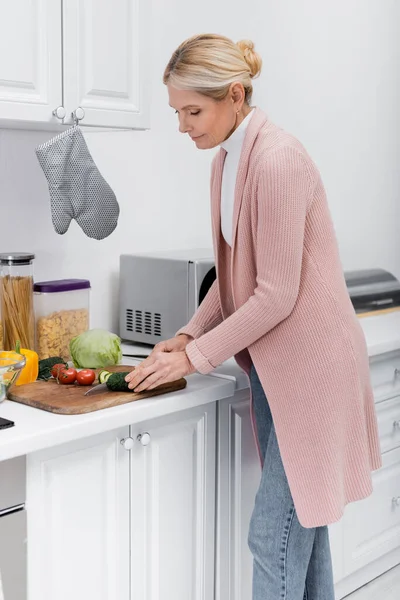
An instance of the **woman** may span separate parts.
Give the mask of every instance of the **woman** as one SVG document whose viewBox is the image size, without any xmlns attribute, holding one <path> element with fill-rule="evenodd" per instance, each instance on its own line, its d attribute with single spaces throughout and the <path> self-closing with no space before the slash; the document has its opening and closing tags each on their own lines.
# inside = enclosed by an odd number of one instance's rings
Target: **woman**
<svg viewBox="0 0 400 600">
<path fill-rule="evenodd" d="M 170 104 L 178 115 L 180 132 L 189 134 L 198 149 L 221 147 L 213 162 L 211 180 L 211 207 L 217 278 L 190 323 L 172 339 L 156 345 L 150 356 L 127 377 L 130 387 L 139 392 L 197 371 L 206 374 L 233 355 L 250 377 L 256 437 L 263 470 L 250 525 L 249 545 L 254 557 L 253 600 L 333 600 L 334 596 L 327 524 L 340 520 L 346 504 L 366 497 L 372 492 L 371 471 L 382 466 L 365 339 L 348 295 L 323 185 L 318 170 L 299 141 L 272 123 L 260 109 L 251 107 L 252 79 L 260 73 L 261 61 L 251 42 L 243 41 L 237 44 L 219 35 L 199 35 L 186 40 L 174 53 L 164 73 Z"/>
</svg>

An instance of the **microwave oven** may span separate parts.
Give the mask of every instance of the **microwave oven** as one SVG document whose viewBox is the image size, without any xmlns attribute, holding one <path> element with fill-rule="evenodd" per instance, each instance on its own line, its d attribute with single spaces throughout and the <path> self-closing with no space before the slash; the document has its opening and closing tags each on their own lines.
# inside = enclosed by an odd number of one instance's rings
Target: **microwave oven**
<svg viewBox="0 0 400 600">
<path fill-rule="evenodd" d="M 124 254 L 120 256 L 119 334 L 122 339 L 130 341 L 154 345 L 160 341 L 174 337 L 176 331 L 187 324 L 202 301 L 216 278 L 215 263 L 211 249 L 192 249 L 144 254 Z"/>
</svg>

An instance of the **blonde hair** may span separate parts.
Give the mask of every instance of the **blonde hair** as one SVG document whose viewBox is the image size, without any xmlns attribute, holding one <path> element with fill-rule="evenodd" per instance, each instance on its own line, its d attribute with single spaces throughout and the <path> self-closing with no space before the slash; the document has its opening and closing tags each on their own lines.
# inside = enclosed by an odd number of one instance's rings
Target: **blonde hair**
<svg viewBox="0 0 400 600">
<path fill-rule="evenodd" d="M 245 92 L 245 100 L 248 104 L 251 99 L 253 88 L 251 80 L 261 73 L 262 60 L 259 54 L 254 51 L 254 43 L 249 40 L 241 40 L 236 44 L 228 38 L 217 34 L 200 34 L 192 37 L 183 42 L 174 52 L 164 72 L 163 79 L 164 84 L 170 83 L 173 87 L 183 90 L 192 90 L 220 101 L 227 95 L 230 85 L 234 82 L 239 82 L 243 85 Z"/>
</svg>

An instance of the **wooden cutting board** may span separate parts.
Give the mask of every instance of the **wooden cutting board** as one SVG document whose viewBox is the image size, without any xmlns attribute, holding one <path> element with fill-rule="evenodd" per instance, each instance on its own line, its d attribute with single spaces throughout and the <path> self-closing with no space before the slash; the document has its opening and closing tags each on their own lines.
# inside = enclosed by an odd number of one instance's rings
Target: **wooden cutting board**
<svg viewBox="0 0 400 600">
<path fill-rule="evenodd" d="M 81 386 L 76 384 L 68 385 L 59 384 L 53 379 L 26 384 L 19 386 L 13 385 L 9 392 L 8 399 L 50 412 L 69 415 L 86 413 L 135 401 L 183 389 L 187 386 L 187 381 L 183 378 L 173 382 L 161 385 L 154 389 L 138 393 L 132 392 L 115 392 L 107 391 L 87 396 L 83 395 L 93 386 Z M 132 371 L 132 366 L 119 365 L 112 367 L 107 367 L 108 371 L 117 372 Z M 97 376 L 101 369 L 97 369 Z M 98 384 L 97 378 L 94 385 Z"/>
</svg>

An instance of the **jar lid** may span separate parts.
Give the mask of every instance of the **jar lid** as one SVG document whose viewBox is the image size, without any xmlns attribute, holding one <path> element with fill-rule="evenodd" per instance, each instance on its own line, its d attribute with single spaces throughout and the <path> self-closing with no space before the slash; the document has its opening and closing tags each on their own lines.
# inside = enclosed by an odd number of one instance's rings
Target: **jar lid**
<svg viewBox="0 0 400 600">
<path fill-rule="evenodd" d="M 72 291 L 80 290 L 85 289 L 90 289 L 90 281 L 85 279 L 61 279 L 63 280 L 58 280 L 39 282 L 34 283 L 34 291 L 42 293 L 52 293 Z"/>
<path fill-rule="evenodd" d="M 17 265 L 29 265 L 35 257 L 35 255 L 31 253 L 21 253 L 18 252 L 14 253 L 0 253 L 0 264 Z"/>
</svg>

